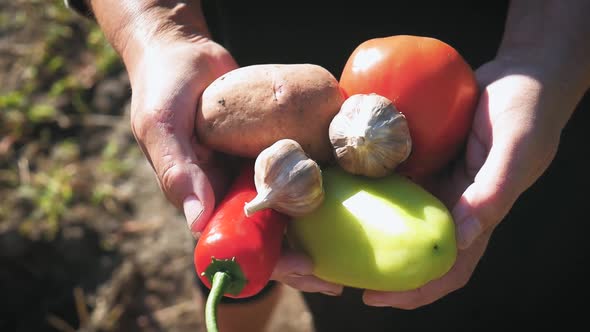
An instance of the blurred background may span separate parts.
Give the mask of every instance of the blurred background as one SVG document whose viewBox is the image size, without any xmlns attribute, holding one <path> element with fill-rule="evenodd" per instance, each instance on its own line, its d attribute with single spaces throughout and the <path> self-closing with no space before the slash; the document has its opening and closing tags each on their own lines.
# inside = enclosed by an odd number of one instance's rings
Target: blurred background
<svg viewBox="0 0 590 332">
<path fill-rule="evenodd" d="M 192 259 L 194 242 L 185 225 L 184 218 L 164 200 L 150 168 L 137 146 L 130 131 L 128 118 L 130 89 L 126 73 L 118 57 L 94 22 L 77 16 L 64 7 L 62 0 L 0 0 L 0 331 L 12 332 L 79 331 L 204 331 L 202 312 L 203 301 L 198 291 Z M 310 331 L 311 319 L 298 293 L 285 288 L 289 295 L 276 307 L 270 331 Z"/>
</svg>

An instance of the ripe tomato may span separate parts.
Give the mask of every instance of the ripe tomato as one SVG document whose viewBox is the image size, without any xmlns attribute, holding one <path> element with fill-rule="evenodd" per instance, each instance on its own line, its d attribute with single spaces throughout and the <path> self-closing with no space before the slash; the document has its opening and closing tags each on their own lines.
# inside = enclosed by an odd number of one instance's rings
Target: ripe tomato
<svg viewBox="0 0 590 332">
<path fill-rule="evenodd" d="M 353 52 L 345 65 L 340 80 L 341 87 L 348 96 L 364 93 L 376 93 L 390 99 L 399 111 L 406 116 L 412 140 L 412 153 L 406 161 L 399 165 L 397 171 L 416 180 L 432 175 L 449 163 L 463 146 L 471 126 L 474 111 L 479 95 L 478 87 L 472 68 L 453 47 L 435 38 L 407 35 L 399 35 L 380 38 L 370 39 L 360 44 Z"/>
</svg>

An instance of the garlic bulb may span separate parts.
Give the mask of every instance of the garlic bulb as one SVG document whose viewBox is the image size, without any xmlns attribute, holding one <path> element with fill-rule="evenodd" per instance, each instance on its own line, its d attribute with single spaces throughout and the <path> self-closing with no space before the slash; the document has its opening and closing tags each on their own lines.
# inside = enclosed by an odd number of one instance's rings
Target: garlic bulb
<svg viewBox="0 0 590 332">
<path fill-rule="evenodd" d="M 409 130 L 405 116 L 397 110 L 390 100 L 377 94 L 359 94 L 353 95 L 346 99 L 340 110 L 330 123 L 329 134 L 337 162 L 343 169 L 351 173 L 373 177 L 380 177 L 392 173 L 395 168 L 409 156 L 412 145 Z"/>
<path fill-rule="evenodd" d="M 261 152 L 256 159 L 254 167 L 255 171 L 254 177 L 257 195 L 253 200 L 245 204 L 244 209 L 246 216 L 250 216 L 255 212 L 266 208 L 270 208 L 293 217 L 301 216 L 314 210 L 323 202 L 324 194 L 320 167 L 316 162 L 308 157 L 298 142 L 291 139 L 281 139 Z"/>
</svg>

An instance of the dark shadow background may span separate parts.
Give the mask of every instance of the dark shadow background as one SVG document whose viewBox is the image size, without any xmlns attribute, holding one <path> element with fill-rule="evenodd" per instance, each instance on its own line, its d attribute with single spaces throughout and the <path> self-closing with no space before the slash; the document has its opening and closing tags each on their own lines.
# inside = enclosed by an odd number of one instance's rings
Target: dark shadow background
<svg viewBox="0 0 590 332">
<path fill-rule="evenodd" d="M 589 184 L 587 153 L 590 136 L 587 129 L 590 97 L 587 93 L 564 131 L 559 152 L 547 172 L 519 199 L 511 212 L 496 230 L 486 253 L 467 286 L 431 305 L 411 311 L 367 307 L 362 304 L 359 291 L 347 290 L 343 296 L 335 298 L 311 294 L 306 296 L 319 331 L 490 331 L 508 327 L 564 327 L 566 323 L 585 322 L 584 304 L 588 290 L 584 269 L 588 262 L 588 218 L 586 194 Z M 311 5 L 298 1 L 279 3 L 260 2 L 254 7 L 251 2 L 217 0 L 206 2 L 207 16 L 216 39 L 229 48 L 241 66 L 262 63 L 296 63 L 309 62 L 324 66 L 338 78 L 347 58 L 355 47 L 366 39 L 397 34 L 425 35 L 438 38 L 455 47 L 475 69 L 493 58 L 501 39 L 508 1 L 465 2 L 449 1 L 392 1 L 387 4 L 369 1 L 347 5 L 336 3 Z"/>
</svg>

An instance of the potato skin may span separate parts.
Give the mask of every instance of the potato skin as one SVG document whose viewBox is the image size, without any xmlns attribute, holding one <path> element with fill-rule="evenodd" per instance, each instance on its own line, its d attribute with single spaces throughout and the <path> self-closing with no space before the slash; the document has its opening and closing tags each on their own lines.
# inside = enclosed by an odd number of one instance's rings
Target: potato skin
<svg viewBox="0 0 590 332">
<path fill-rule="evenodd" d="M 196 118 L 196 129 L 199 140 L 210 148 L 236 156 L 255 158 L 260 152 L 280 139 L 288 138 L 296 140 L 310 157 L 319 162 L 325 162 L 332 159 L 333 155 L 328 132 L 329 124 L 342 105 L 344 98 L 336 78 L 324 68 L 313 64 L 261 64 L 242 67 L 227 73 L 210 84 L 205 90 L 199 103 Z"/>
</svg>

